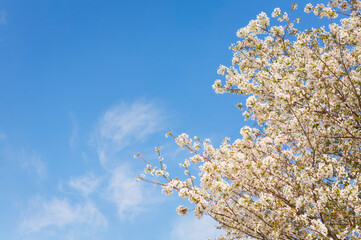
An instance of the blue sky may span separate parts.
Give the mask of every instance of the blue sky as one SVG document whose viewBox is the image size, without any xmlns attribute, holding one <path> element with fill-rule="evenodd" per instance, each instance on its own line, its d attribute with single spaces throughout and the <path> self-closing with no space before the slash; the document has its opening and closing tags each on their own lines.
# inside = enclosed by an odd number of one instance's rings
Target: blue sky
<svg viewBox="0 0 361 240">
<path fill-rule="evenodd" d="M 168 164 L 177 173 L 177 163 L 186 157 L 171 140 L 163 136 L 170 130 L 177 134 L 184 132 L 206 138 L 218 143 L 226 136 L 237 139 L 241 127 L 245 124 L 241 113 L 234 104 L 245 100 L 243 96 L 216 95 L 210 87 L 218 77 L 216 70 L 220 64 L 230 65 L 232 54 L 228 47 L 237 40 L 235 32 L 262 11 L 270 14 L 274 8 L 289 9 L 291 3 L 287 1 L 196 0 L 133 1 L 109 0 L 0 0 L 0 227 L 0 239 L 29 240 L 56 239 L 147 239 L 152 240 L 205 239 L 214 237 L 217 233 L 213 228 L 214 224 L 209 218 L 198 222 L 193 216 L 181 217 L 175 213 L 175 208 L 181 201 L 175 197 L 162 197 L 159 188 L 148 184 L 135 182 L 135 177 L 142 172 L 144 166 L 142 162 L 133 158 L 134 153 L 140 152 L 149 159 L 155 156 L 154 147 L 160 146 Z"/>
</svg>

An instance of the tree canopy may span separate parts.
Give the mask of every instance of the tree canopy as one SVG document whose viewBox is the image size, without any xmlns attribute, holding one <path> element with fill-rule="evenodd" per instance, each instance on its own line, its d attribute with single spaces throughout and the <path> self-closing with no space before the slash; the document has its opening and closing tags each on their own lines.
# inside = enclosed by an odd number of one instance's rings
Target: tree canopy
<svg viewBox="0 0 361 240">
<path fill-rule="evenodd" d="M 282 12 L 278 7 L 273 11 L 272 18 L 280 23 L 272 26 L 269 16 L 263 12 L 236 33 L 240 40 L 231 46 L 234 54 L 231 67 L 220 66 L 218 73 L 224 75 L 225 81 L 217 80 L 213 86 L 216 93 L 242 94 L 248 97 L 246 106 L 238 105 L 246 118 L 258 121 L 255 127 L 244 126 L 241 130 L 241 137 L 232 142 L 227 137 L 217 149 L 207 139 L 191 138 L 186 134 L 175 136 L 169 133 L 181 148 L 189 150 L 192 156 L 183 163 L 185 176 L 177 178 L 169 175 L 158 148 L 160 166 L 147 161 L 146 174 L 158 176 L 165 181 L 153 181 L 142 175 L 138 179 L 154 182 L 162 186 L 163 193 L 167 195 L 177 192 L 181 198 L 187 198 L 194 207 L 193 212 L 199 218 L 206 214 L 215 219 L 225 234 L 218 239 L 361 239 L 361 233 L 361 37 L 361 0 L 331 0 L 328 4 L 306 5 L 304 11 L 329 20 L 329 26 L 302 30 L 297 28 L 301 18 L 293 18 L 297 5 L 293 4 L 291 13 Z M 199 166 L 199 176 L 191 175 L 188 168 L 192 164 Z M 188 208 L 180 205 L 177 210 L 180 215 L 187 214 Z"/>
</svg>

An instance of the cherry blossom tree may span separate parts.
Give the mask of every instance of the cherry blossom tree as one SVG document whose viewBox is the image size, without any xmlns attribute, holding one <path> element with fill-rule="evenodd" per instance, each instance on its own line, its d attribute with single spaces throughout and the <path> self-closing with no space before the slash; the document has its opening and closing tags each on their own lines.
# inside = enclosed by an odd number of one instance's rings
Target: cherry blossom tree
<svg viewBox="0 0 361 240">
<path fill-rule="evenodd" d="M 296 28 L 301 18 L 292 18 L 298 5 L 294 4 L 289 15 L 276 8 L 271 15 L 278 25 L 272 26 L 266 13 L 261 13 L 245 27 L 236 32 L 240 40 L 231 47 L 234 53 L 232 67 L 220 66 L 218 73 L 225 76 L 225 83 L 218 79 L 213 86 L 216 93 L 242 94 L 248 96 L 245 108 L 238 104 L 246 119 L 254 119 L 258 124 L 252 128 L 247 126 L 241 129 L 241 138 L 232 142 L 227 137 L 217 149 L 207 139 L 191 138 L 186 134 L 175 136 L 170 132 L 167 136 L 172 136 L 180 147 L 190 151 L 191 155 L 183 164 L 185 177 L 170 177 L 158 148 L 160 165 L 151 163 L 138 154 L 146 163 L 145 173 L 150 176 L 140 175 L 139 179 L 161 185 L 163 193 L 167 195 L 177 192 L 180 197 L 188 199 L 193 212 L 199 218 L 206 214 L 215 219 L 225 234 L 218 239 L 361 239 L 361 21 L 361 0 L 333 0 L 325 4 L 307 4 L 304 10 L 321 18 L 328 18 L 329 26 L 302 30 Z M 199 167 L 199 175 L 190 175 L 190 164 Z M 187 214 L 189 207 L 179 206 L 176 211 L 181 215 Z M 152 180 L 152 175 L 163 180 Z"/>
</svg>

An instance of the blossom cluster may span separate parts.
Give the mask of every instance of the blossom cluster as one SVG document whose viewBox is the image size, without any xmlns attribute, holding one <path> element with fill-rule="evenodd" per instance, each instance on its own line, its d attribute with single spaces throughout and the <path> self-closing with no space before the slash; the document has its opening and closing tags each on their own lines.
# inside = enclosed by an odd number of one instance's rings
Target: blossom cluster
<svg viewBox="0 0 361 240">
<path fill-rule="evenodd" d="M 185 133 L 177 137 L 170 133 L 181 148 L 188 149 L 192 156 L 181 165 L 185 168 L 185 180 L 170 177 L 164 166 L 159 169 L 148 163 L 145 173 L 163 176 L 165 183 L 155 182 L 161 185 L 165 194 L 177 192 L 181 198 L 187 198 L 194 207 L 193 213 L 198 217 L 208 214 L 219 223 L 225 234 L 222 239 L 361 239 L 361 23 L 361 0 L 332 0 L 328 4 L 306 5 L 304 12 L 331 19 L 328 27 L 320 27 L 300 31 L 295 26 L 301 19 L 291 20 L 291 14 L 284 13 L 277 7 L 271 16 L 283 25 L 271 26 L 269 17 L 263 12 L 236 33 L 240 40 L 231 47 L 234 53 L 232 67 L 220 66 L 218 73 L 225 76 L 225 83 L 218 79 L 213 86 L 216 93 L 240 94 L 249 96 L 244 111 L 245 118 L 256 120 L 259 125 L 253 128 L 245 126 L 240 131 L 241 137 L 232 142 L 227 137 L 219 147 L 215 148 L 208 140 L 202 141 L 197 137 L 193 140 Z M 191 164 L 199 167 L 199 179 L 189 173 L 188 169 Z M 183 216 L 190 210 L 181 205 L 176 211 Z M 298 8 L 294 3 L 292 10 Z"/>
</svg>

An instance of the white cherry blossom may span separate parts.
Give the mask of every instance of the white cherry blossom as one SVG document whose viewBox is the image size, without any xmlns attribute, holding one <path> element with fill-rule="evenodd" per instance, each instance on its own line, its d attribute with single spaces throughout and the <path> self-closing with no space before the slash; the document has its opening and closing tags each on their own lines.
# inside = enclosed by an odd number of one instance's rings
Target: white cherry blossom
<svg viewBox="0 0 361 240">
<path fill-rule="evenodd" d="M 218 73 L 224 76 L 225 81 L 217 80 L 213 86 L 216 93 L 240 94 L 248 96 L 244 113 L 245 118 L 257 120 L 258 126 L 253 127 L 245 126 L 240 130 L 241 137 L 232 141 L 227 137 L 217 149 L 208 139 L 203 141 L 197 137 L 193 140 L 186 134 L 175 136 L 170 132 L 166 136 L 172 136 L 181 148 L 189 151 L 193 155 L 181 164 L 185 171 L 183 177 L 176 178 L 169 174 L 157 148 L 160 163 L 159 167 L 143 159 L 147 164 L 145 171 L 149 178 L 142 175 L 138 179 L 161 185 L 165 195 L 177 192 L 180 197 L 188 199 L 193 213 L 199 218 L 206 214 L 215 219 L 225 234 L 220 239 L 361 239 L 361 43 L 361 0 L 333 0 L 326 4 L 307 4 L 303 11 L 329 20 L 329 26 L 300 30 L 295 27 L 301 19 L 293 17 L 297 12 L 284 13 L 277 7 L 271 15 L 280 25 L 272 25 L 266 13 L 261 13 L 245 27 L 237 31 L 237 36 L 241 39 L 231 47 L 234 55 L 231 67 L 220 66 Z M 176 209 L 179 214 L 185 215 L 189 208 L 181 206 Z M 193 176 L 195 166 L 199 171 L 199 176 Z M 292 12 L 298 7 L 293 4 Z"/>
</svg>

